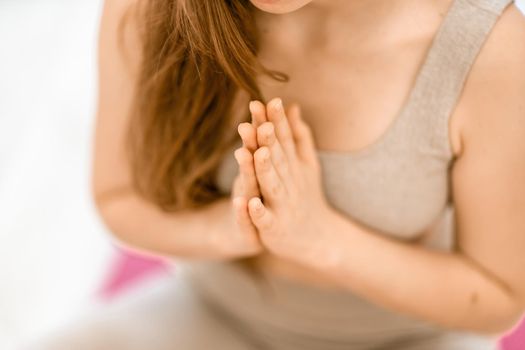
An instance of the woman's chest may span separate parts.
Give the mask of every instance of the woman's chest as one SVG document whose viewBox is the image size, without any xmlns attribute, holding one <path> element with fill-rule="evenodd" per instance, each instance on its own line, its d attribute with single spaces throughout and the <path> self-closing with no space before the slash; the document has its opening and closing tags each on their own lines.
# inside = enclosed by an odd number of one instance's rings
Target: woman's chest
<svg viewBox="0 0 525 350">
<path fill-rule="evenodd" d="M 428 40 L 424 39 L 407 41 L 403 44 L 377 50 L 373 54 L 333 55 L 313 52 L 307 56 L 299 54 L 299 49 L 276 45 L 269 50 L 263 43 L 259 56 L 264 66 L 270 69 L 286 73 L 290 81 L 283 83 L 261 76 L 259 83 L 264 99 L 268 100 L 274 97 L 281 97 L 285 104 L 294 102 L 300 104 L 304 120 L 311 127 L 322 168 L 324 192 L 328 200 L 335 208 L 362 223 L 386 234 L 404 239 L 415 239 L 432 226 L 443 212 L 449 197 L 449 160 L 428 143 L 435 133 L 430 121 L 438 117 L 432 110 L 418 110 L 407 108 L 422 61 L 426 54 Z M 226 193 L 231 192 L 231 184 L 237 172 L 237 165 L 231 153 L 224 161 L 219 176 L 221 189 Z"/>
<path fill-rule="evenodd" d="M 367 66 L 361 72 L 342 68 L 334 71 L 323 68 L 313 68 L 309 70 L 307 66 L 281 67 L 291 77 L 288 83 L 262 81 L 260 85 L 265 98 L 280 97 L 286 102 L 295 102 L 300 105 L 305 120 L 312 130 L 321 164 L 324 193 L 332 206 L 363 224 L 389 235 L 408 240 L 417 239 L 438 220 L 447 200 L 449 188 L 447 162 L 435 158 L 421 145 L 407 134 L 407 129 L 421 134 L 413 138 L 420 140 L 425 138 L 426 128 L 411 127 L 407 116 L 402 116 L 401 111 L 410 89 L 406 73 L 401 72 L 399 76 L 379 67 L 379 62 Z M 225 159 L 219 172 L 220 186 L 225 193 L 229 193 L 238 168 L 231 154 Z M 381 85 L 381 77 L 393 77 L 385 82 Z M 400 117 L 405 119 L 398 123 Z"/>
<path fill-rule="evenodd" d="M 265 76 L 260 77 L 258 82 L 263 96 L 267 101 L 274 97 L 281 97 L 285 105 L 297 102 L 301 108 L 303 118 L 312 129 L 317 148 L 321 150 L 342 152 L 359 150 L 364 148 L 380 138 L 396 118 L 407 98 L 417 67 L 409 62 L 414 61 L 413 52 L 399 52 L 391 55 L 387 53 L 350 59 L 346 58 L 337 59 L 324 56 L 302 59 L 291 54 L 274 52 L 261 52 L 263 64 L 277 71 L 285 72 L 290 80 L 286 82 L 276 82 Z"/>
<path fill-rule="evenodd" d="M 383 234 L 404 240 L 416 240 L 428 232 L 441 217 L 448 201 L 449 185 L 449 174 L 447 164 L 417 152 L 410 152 L 405 143 L 397 143 L 384 151 L 356 156 L 329 152 L 318 151 L 322 172 L 322 183 L 324 192 L 330 205 L 350 218 Z M 232 151 L 223 159 L 217 175 L 217 181 L 220 191 L 224 194 L 230 194 L 235 176 L 238 174 L 238 166 Z"/>
</svg>

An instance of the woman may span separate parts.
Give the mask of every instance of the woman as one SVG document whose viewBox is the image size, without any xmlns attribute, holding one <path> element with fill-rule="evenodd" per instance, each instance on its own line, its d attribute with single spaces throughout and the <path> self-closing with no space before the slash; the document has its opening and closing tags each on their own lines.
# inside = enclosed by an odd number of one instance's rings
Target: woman
<svg viewBox="0 0 525 350">
<path fill-rule="evenodd" d="M 153 1 L 106 0 L 100 43 L 100 94 L 95 152 L 94 193 L 101 216 L 122 245 L 177 259 L 175 282 L 149 298 L 119 309 L 118 318 L 103 316 L 56 341 L 66 348 L 121 349 L 495 349 L 495 337 L 514 325 L 525 309 L 525 137 L 525 20 L 511 0 L 372 0 L 368 1 L 326 0 L 159 0 Z"/>
</svg>

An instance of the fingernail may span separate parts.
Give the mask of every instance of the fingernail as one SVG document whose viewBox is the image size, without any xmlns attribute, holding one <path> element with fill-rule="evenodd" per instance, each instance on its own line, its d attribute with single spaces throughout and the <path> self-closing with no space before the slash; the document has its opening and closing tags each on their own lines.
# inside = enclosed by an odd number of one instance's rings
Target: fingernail
<svg viewBox="0 0 525 350">
<path fill-rule="evenodd" d="M 282 108 L 282 100 L 280 98 L 276 98 L 273 103 L 273 107 L 276 111 L 280 111 Z"/>
<path fill-rule="evenodd" d="M 250 124 L 248 123 L 242 122 L 244 123 L 240 123 L 238 126 L 238 133 L 242 139 L 243 137 L 243 133 L 242 129 L 246 127 L 242 124 Z"/>
</svg>

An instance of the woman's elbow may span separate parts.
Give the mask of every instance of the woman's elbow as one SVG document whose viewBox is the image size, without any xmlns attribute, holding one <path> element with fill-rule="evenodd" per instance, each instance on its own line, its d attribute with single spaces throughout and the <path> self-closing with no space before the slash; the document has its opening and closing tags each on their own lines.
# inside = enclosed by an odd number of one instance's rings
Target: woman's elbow
<svg viewBox="0 0 525 350">
<path fill-rule="evenodd" d="M 104 226 L 111 239 L 118 245 L 128 247 L 137 248 L 141 248 L 133 238 L 126 226 L 124 221 L 129 219 L 130 215 L 131 214 L 124 209 L 124 199 L 121 191 L 119 196 L 116 191 L 97 192 L 93 191 L 92 196 L 95 210 L 97 215 Z"/>
</svg>

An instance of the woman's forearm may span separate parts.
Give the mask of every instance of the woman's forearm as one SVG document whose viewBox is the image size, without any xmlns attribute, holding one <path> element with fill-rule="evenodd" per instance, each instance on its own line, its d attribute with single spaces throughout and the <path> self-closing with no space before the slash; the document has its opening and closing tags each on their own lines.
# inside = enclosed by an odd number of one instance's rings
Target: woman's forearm
<svg viewBox="0 0 525 350">
<path fill-rule="evenodd" d="M 326 231 L 320 234 L 320 239 L 312 245 L 311 255 L 301 254 L 300 262 L 327 276 L 340 285 L 383 307 L 428 321 L 446 327 L 490 334 L 496 334 L 504 331 L 518 321 L 520 309 L 509 291 L 492 276 L 485 272 L 472 261 L 458 253 L 448 253 L 431 250 L 418 246 L 388 238 L 354 223 L 340 213 L 332 212 Z"/>
<path fill-rule="evenodd" d="M 130 190 L 126 192 L 98 201 L 97 206 L 102 219 L 113 235 L 119 242 L 132 248 L 168 257 L 174 257 L 202 259 L 227 259 L 232 258 L 234 252 L 230 251 L 226 245 L 228 230 L 231 229 L 227 220 L 227 211 L 231 203 L 229 198 L 222 198 L 197 210 L 184 210 L 173 213 L 166 213 L 153 204 L 146 201 Z"/>
</svg>

